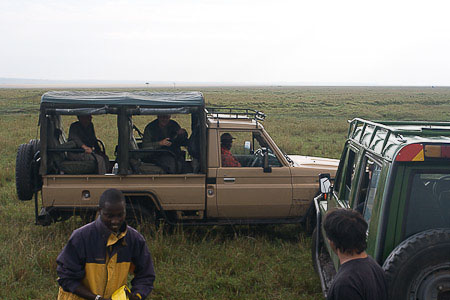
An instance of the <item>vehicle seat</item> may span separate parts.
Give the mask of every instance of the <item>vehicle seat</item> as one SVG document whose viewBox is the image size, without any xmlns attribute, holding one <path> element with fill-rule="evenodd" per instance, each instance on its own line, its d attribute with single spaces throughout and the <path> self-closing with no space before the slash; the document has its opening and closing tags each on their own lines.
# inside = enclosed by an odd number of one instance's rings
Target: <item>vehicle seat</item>
<svg viewBox="0 0 450 300">
<path fill-rule="evenodd" d="M 165 171 L 160 167 L 155 164 L 151 163 L 146 163 L 142 162 L 141 158 L 144 157 L 145 153 L 132 153 L 130 157 L 129 163 L 133 174 L 165 174 Z M 131 150 L 139 150 L 138 144 L 133 134 L 133 124 L 131 118 L 129 118 L 130 137 L 130 141 L 129 146 Z"/>
<path fill-rule="evenodd" d="M 97 165 L 96 161 L 72 161 L 68 160 L 66 156 L 66 152 L 63 151 L 59 152 L 48 152 L 48 169 L 49 173 L 58 174 L 97 174 Z M 67 142 L 64 136 L 63 131 L 55 126 L 55 120 L 48 119 L 48 124 L 47 129 L 49 133 L 53 133 L 48 135 L 48 148 L 53 149 L 73 149 L 77 148 L 75 143 L 72 141 Z"/>
</svg>

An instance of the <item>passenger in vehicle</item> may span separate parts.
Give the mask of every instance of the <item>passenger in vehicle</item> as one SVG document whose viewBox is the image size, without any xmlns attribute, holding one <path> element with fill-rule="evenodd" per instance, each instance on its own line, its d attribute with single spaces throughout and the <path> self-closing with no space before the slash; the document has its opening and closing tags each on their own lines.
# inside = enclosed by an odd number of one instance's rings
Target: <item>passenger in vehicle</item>
<svg viewBox="0 0 450 300">
<path fill-rule="evenodd" d="M 233 156 L 230 150 L 231 150 L 233 139 L 235 139 L 231 134 L 227 133 L 223 133 L 221 136 L 221 153 L 222 167 L 241 167 L 241 165 L 239 161 Z"/>
<path fill-rule="evenodd" d="M 142 144 L 143 149 L 167 150 L 167 152 L 155 153 L 150 154 L 144 161 L 154 162 L 164 169 L 168 173 L 174 174 L 182 170 L 184 159 L 180 146 L 187 146 L 188 140 L 188 135 L 185 129 L 180 126 L 177 122 L 171 119 L 171 115 L 158 115 L 157 119 L 151 122 L 145 127 Z"/>
<path fill-rule="evenodd" d="M 70 125 L 68 141 L 74 141 L 78 147 L 83 149 L 85 153 L 80 153 L 68 152 L 67 156 L 69 160 L 78 161 L 94 160 L 97 162 L 98 172 L 100 174 L 105 174 L 109 168 L 109 159 L 107 155 L 103 152 L 102 152 L 95 133 L 94 126 L 92 122 L 92 115 L 77 115 L 78 120 Z"/>
</svg>

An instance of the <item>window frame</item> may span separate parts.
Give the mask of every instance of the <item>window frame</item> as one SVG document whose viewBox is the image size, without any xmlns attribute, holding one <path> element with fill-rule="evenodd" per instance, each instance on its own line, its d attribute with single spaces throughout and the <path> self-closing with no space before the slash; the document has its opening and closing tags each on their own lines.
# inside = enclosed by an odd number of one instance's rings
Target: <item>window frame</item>
<svg viewBox="0 0 450 300">
<path fill-rule="evenodd" d="M 219 165 L 220 168 L 234 168 L 232 167 L 222 166 L 222 158 L 221 147 L 220 136 L 224 133 L 229 133 L 233 135 L 233 133 L 247 133 L 251 134 L 251 146 L 250 153 L 254 153 L 255 149 L 255 142 L 256 140 L 261 147 L 260 141 L 254 136 L 258 135 L 265 143 L 272 153 L 276 158 L 279 164 L 279 166 L 268 164 L 273 168 L 280 168 L 285 166 L 283 162 L 280 158 L 276 151 L 273 150 L 273 146 L 263 132 L 259 130 L 252 130 L 226 129 L 222 129 L 218 131 Z M 250 166 L 244 166 L 240 165 L 242 166 L 236 168 L 248 168 L 252 169 L 257 168 L 262 168 L 262 166 L 248 167 Z M 234 155 L 239 155 L 235 153 L 231 153 Z"/>
</svg>

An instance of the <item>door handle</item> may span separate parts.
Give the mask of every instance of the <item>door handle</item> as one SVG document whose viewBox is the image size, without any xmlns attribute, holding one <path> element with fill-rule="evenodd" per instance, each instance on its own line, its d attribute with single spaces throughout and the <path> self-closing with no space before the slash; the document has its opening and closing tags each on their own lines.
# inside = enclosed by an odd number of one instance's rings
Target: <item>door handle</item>
<svg viewBox="0 0 450 300">
<path fill-rule="evenodd" d="M 224 182 L 234 183 L 235 182 L 235 178 L 224 178 Z"/>
</svg>

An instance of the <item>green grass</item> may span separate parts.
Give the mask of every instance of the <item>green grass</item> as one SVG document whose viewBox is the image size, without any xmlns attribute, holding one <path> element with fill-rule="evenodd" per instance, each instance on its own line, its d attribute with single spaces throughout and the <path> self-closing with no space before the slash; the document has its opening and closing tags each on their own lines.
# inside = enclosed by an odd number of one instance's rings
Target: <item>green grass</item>
<svg viewBox="0 0 450 300">
<path fill-rule="evenodd" d="M 322 299 L 319 280 L 312 268 L 309 247 L 310 239 L 298 225 L 280 226 L 250 226 L 177 228 L 170 232 L 144 226 L 139 228 L 146 238 L 154 259 L 157 277 L 151 299 Z M 376 87 L 235 87 L 219 88 L 210 87 L 189 89 L 202 91 L 209 105 L 245 107 L 263 110 L 268 116 L 263 125 L 278 145 L 288 153 L 339 158 L 347 132 L 347 120 L 356 117 L 362 117 L 374 120 L 441 120 L 446 121 L 450 119 L 450 88 Z M 15 158 L 18 145 L 38 136 L 37 126 L 40 96 L 46 91 L 31 89 L 0 89 L 0 217 L 2 228 L 0 235 L 0 299 L 55 299 L 57 291 L 55 258 L 66 242 L 72 230 L 82 225 L 81 220 L 76 218 L 46 227 L 34 226 L 34 202 L 22 202 L 17 199 L 15 188 Z M 94 116 L 94 122 L 98 136 L 104 140 L 111 158 L 117 136 L 114 117 Z M 143 119 L 136 122 L 142 130 L 148 120 Z M 187 126 L 187 119 L 176 118 L 182 125 Z M 66 119 L 65 124 L 66 131 L 71 120 Z"/>
</svg>

